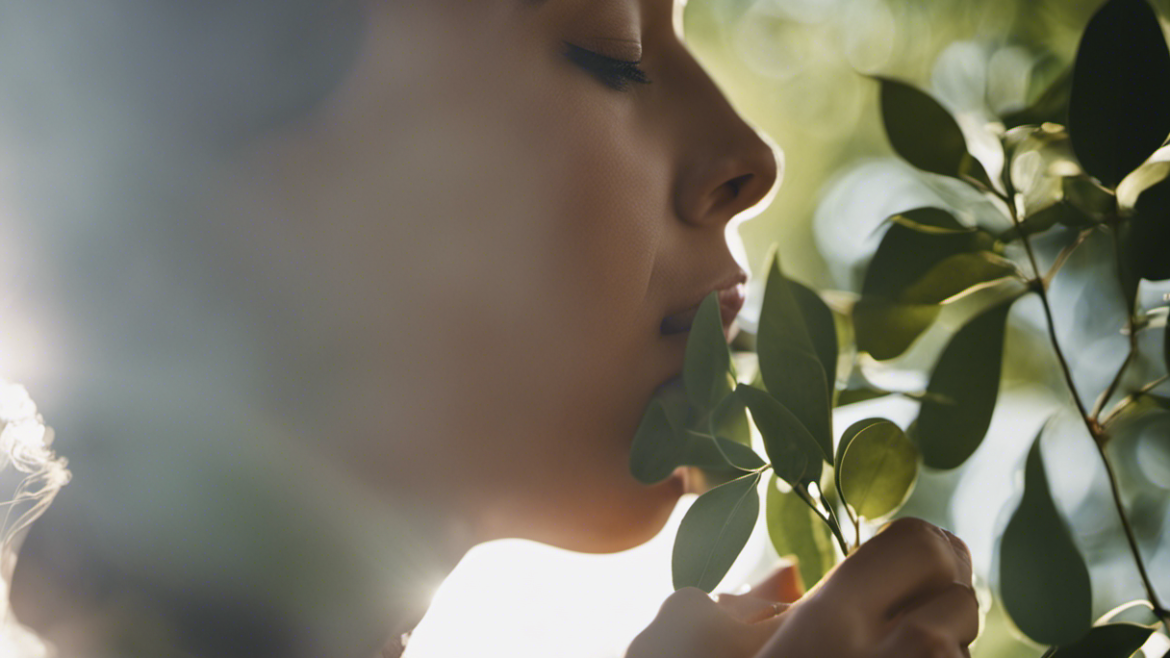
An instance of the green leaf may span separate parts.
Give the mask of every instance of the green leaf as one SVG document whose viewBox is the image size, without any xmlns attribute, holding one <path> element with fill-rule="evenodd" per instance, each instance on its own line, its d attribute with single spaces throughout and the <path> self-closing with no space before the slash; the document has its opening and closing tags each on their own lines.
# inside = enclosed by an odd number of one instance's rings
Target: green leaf
<svg viewBox="0 0 1170 658">
<path fill-rule="evenodd" d="M 1112 189 L 1163 144 L 1170 130 L 1170 52 L 1154 11 L 1145 0 L 1109 0 L 1091 19 L 1082 37 L 1075 60 L 1069 110 L 1069 128 L 1074 150 L 1084 170 Z"/>
<path fill-rule="evenodd" d="M 991 247 L 993 239 L 981 231 L 964 226 L 948 212 L 939 208 L 922 207 L 890 217 L 891 226 L 884 235 L 867 268 L 862 288 L 862 297 L 879 297 L 892 301 L 900 300 L 904 291 L 928 273 L 933 266 L 953 255 L 983 250 Z"/>
<path fill-rule="evenodd" d="M 660 400 L 653 400 L 648 407 L 636 432 L 631 448 L 629 465 L 630 471 L 637 480 L 645 484 L 652 484 L 666 480 L 681 463 L 687 448 L 686 442 L 677 440 L 675 431 L 670 422 L 664 406 Z"/>
<path fill-rule="evenodd" d="M 860 387 L 848 389 L 841 391 L 837 398 L 836 403 L 838 407 L 849 405 L 891 395 L 890 391 L 867 387 Z"/>
<path fill-rule="evenodd" d="M 1086 635 L 1074 643 L 1058 647 L 1054 647 L 1044 654 L 1044 658 L 1128 658 L 1138 651 L 1153 632 L 1153 628 L 1131 623 L 1112 623 L 1092 627 Z"/>
<path fill-rule="evenodd" d="M 940 313 L 940 307 L 933 304 L 909 304 L 885 301 L 879 298 L 867 299 L 863 297 L 853 307 L 852 314 L 858 350 L 869 353 L 874 359 L 885 360 L 894 358 L 905 352 L 921 334 L 931 326 Z"/>
<path fill-rule="evenodd" d="M 819 481 L 822 471 L 822 449 L 798 418 L 781 403 L 774 399 L 767 393 L 751 386 L 741 384 L 736 389 L 736 395 L 742 398 L 751 412 L 753 419 L 763 438 L 764 446 L 774 472 L 792 486 L 798 486 L 803 483 Z"/>
<path fill-rule="evenodd" d="M 720 468 L 729 466 L 742 470 L 753 470 L 765 466 L 765 461 L 749 447 L 722 437 L 711 437 L 689 431 L 685 433 L 688 438 L 685 452 L 680 460 L 680 465 L 694 466 L 705 468 Z"/>
<path fill-rule="evenodd" d="M 1072 68 L 1066 70 L 1057 78 L 1028 106 L 1022 109 L 1005 114 L 1002 119 L 1006 129 L 1010 129 L 1027 124 L 1037 125 L 1049 122 L 1063 125 L 1067 123 L 1067 109 L 1072 87 Z"/>
<path fill-rule="evenodd" d="M 886 132 L 891 145 L 900 156 L 912 165 L 925 171 L 958 178 L 969 165 L 969 157 L 964 136 L 951 114 L 929 95 L 905 83 L 891 79 L 879 77 L 882 114 Z"/>
<path fill-rule="evenodd" d="M 728 395 L 717 406 L 710 416 L 710 433 L 714 436 L 724 437 L 745 445 L 751 445 L 750 427 L 745 410 L 745 405 L 740 397 L 733 395 Z"/>
<path fill-rule="evenodd" d="M 842 498 L 862 517 L 873 520 L 893 512 L 904 502 L 915 482 L 918 471 L 918 452 L 900 428 L 890 421 L 883 419 L 869 419 L 860 421 L 847 430 L 839 447 L 835 475 Z"/>
<path fill-rule="evenodd" d="M 717 293 L 712 292 L 701 303 L 687 338 L 683 377 L 688 397 L 692 404 L 701 409 L 712 409 L 730 393 L 734 384 L 731 374 L 731 358 L 723 328 Z"/>
<path fill-rule="evenodd" d="M 1000 548 L 999 578 L 1002 603 L 1017 627 L 1035 642 L 1052 645 L 1067 645 L 1079 641 L 1091 626 L 1092 598 L 1088 569 L 1052 499 L 1041 455 L 1040 439 L 1044 432 L 1043 428 L 1034 441 L 1026 459 L 1023 496 L 1004 532 Z"/>
<path fill-rule="evenodd" d="M 1130 221 L 1131 227 L 1130 239 L 1126 255 L 1130 259 L 1135 274 L 1147 280 L 1158 281 L 1170 278 L 1170 179 L 1166 179 L 1146 189 L 1138 198 Z"/>
<path fill-rule="evenodd" d="M 1045 231 L 1058 224 L 1068 227 L 1077 228 L 1084 228 L 1094 224 L 1093 219 L 1076 207 L 1066 201 L 1062 200 L 1041 208 L 1024 219 L 1019 226 L 1014 226 L 1003 233 L 1000 238 L 1005 241 L 1015 240 L 1021 237 L 1034 235 Z"/>
<path fill-rule="evenodd" d="M 988 284 L 1016 274 L 1016 268 L 1011 262 L 989 252 L 959 253 L 948 257 L 936 264 L 917 281 L 903 292 L 901 301 L 913 304 L 942 304 L 959 298 Z"/>
<path fill-rule="evenodd" d="M 760 478 L 760 474 L 750 474 L 714 488 L 700 496 L 688 511 L 681 522 L 673 549 L 672 561 L 673 583 L 675 589 L 691 586 L 710 592 L 718 585 L 748 541 L 758 516 L 759 498 L 756 486 Z"/>
<path fill-rule="evenodd" d="M 936 469 L 950 469 L 959 466 L 977 449 L 986 434 L 997 400 L 1000 381 L 1006 318 L 1016 297 L 994 306 L 978 315 L 955 334 L 941 355 L 931 376 L 917 420 L 916 439 L 925 464 Z"/>
<path fill-rule="evenodd" d="M 987 251 L 995 241 L 985 232 L 964 226 L 947 211 L 937 208 L 923 207 L 890 217 L 891 226 L 882 239 L 866 271 L 861 298 L 852 311 L 858 349 L 880 360 L 891 359 L 903 353 L 937 318 L 939 311 L 927 293 L 935 278 L 949 276 L 946 272 L 953 264 L 944 265 L 944 271 L 932 272 L 934 268 L 953 256 Z M 933 303 L 924 303 L 914 297 L 923 295 Z"/>
<path fill-rule="evenodd" d="M 818 444 L 824 448 L 825 459 L 831 462 L 831 388 L 808 331 L 804 316 L 791 284 L 781 271 L 778 257 L 774 254 L 769 268 L 757 339 L 761 375 L 768 393 L 796 416 Z"/>
<path fill-rule="evenodd" d="M 833 313 L 818 294 L 811 289 L 795 281 L 789 281 L 797 304 L 800 308 L 807 332 L 818 360 L 826 377 L 827 394 L 831 400 L 835 388 L 838 354 L 837 331 Z"/>
<path fill-rule="evenodd" d="M 836 557 L 832 536 L 826 524 L 794 490 L 786 493 L 778 490 L 776 477 L 772 476 L 766 492 L 766 520 L 770 538 L 777 554 L 784 557 L 795 556 L 802 580 L 807 590 L 811 588 L 835 565 Z"/>
</svg>

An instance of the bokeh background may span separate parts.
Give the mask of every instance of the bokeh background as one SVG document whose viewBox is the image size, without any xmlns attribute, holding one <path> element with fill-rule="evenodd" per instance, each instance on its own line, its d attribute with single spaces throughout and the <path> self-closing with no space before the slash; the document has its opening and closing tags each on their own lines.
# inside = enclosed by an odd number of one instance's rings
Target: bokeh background
<svg viewBox="0 0 1170 658">
<path fill-rule="evenodd" d="M 1001 111 L 1022 105 L 1071 63 L 1080 33 L 1100 1 L 1096 0 L 692 0 L 685 10 L 686 35 L 696 53 L 741 112 L 785 151 L 785 179 L 770 208 L 738 227 L 745 262 L 756 272 L 774 243 L 789 275 L 842 300 L 859 288 L 865 263 L 877 244 L 881 220 L 895 212 L 926 204 L 954 207 L 970 222 L 994 222 L 960 185 L 917 172 L 894 156 L 882 132 L 874 74 L 893 76 L 927 89 L 957 116 L 977 156 L 988 142 L 983 127 Z M 670 550 L 676 526 L 690 501 L 685 499 L 662 534 L 646 545 L 616 556 L 583 556 L 520 541 L 498 542 L 475 549 L 434 595 L 434 607 L 409 643 L 412 658 L 466 655 L 617 657 L 670 591 Z M 1037 308 L 1025 299 L 1012 314 L 1001 402 L 984 445 L 964 467 L 949 473 L 923 473 L 902 514 L 921 516 L 953 530 L 970 543 L 985 602 L 994 590 L 995 542 L 1019 489 L 1018 464 L 1040 426 L 1053 414 L 1062 414 L 1045 449 L 1053 489 L 1091 565 L 1097 615 L 1142 595 L 1090 438 L 1068 412 Z M 1127 349 L 1108 276 L 1099 265 L 1106 244 L 1091 240 L 1078 251 L 1053 289 L 1061 338 L 1075 358 L 1074 374 L 1090 400 L 1103 388 Z M 1163 540 L 1170 496 L 1170 415 L 1151 411 L 1138 415 L 1113 446 L 1141 547 L 1161 592 L 1170 594 L 1170 545 Z M 892 364 L 861 363 L 867 378 L 889 390 L 921 390 L 929 366 L 962 316 L 945 316 L 909 353 Z M 1042 650 L 1019 639 L 996 607 L 989 606 L 985 629 L 972 654 L 978 658 L 1035 658 Z M 0 307 L 0 375 L 21 380 L 27 345 L 50 338 L 22 329 L 19 309 Z M 777 562 L 761 526 L 721 586 L 729 590 L 766 573 Z M 915 402 L 893 395 L 841 409 L 834 422 L 838 433 L 856 419 L 882 414 L 906 426 L 916 416 Z M 83 511 L 83 472 L 44 519 L 47 528 Z M 19 269 L 23 255 L 18 244 L 0 241 L 0 268 Z M 1166 373 L 1162 362 L 1148 357 L 1135 368 L 1147 381 Z M 1170 288 L 1145 285 L 1142 301 L 1153 307 Z M 761 290 L 755 285 L 742 322 L 750 331 Z M 1155 635 L 1147 655 L 1161 657 L 1170 643 Z M 1142 336 L 1151 356 L 1165 328 Z M 1170 0 L 1153 2 L 1164 17 L 1170 15 Z M 28 556 L 28 579 L 39 565 L 36 554 Z M 60 193 L 44 181 L 38 195 Z M 105 549 L 117 553 L 116 534 Z"/>
</svg>

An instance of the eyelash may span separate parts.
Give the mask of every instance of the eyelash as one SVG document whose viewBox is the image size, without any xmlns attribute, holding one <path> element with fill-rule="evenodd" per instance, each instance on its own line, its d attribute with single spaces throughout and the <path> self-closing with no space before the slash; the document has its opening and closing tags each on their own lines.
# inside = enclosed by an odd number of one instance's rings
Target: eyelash
<svg viewBox="0 0 1170 658">
<path fill-rule="evenodd" d="M 604 84 L 618 91 L 624 91 L 628 89 L 631 83 L 649 84 L 650 80 L 646 74 L 639 66 L 640 61 L 629 61 L 605 56 L 595 52 L 566 42 L 565 56 L 572 62 L 593 75 Z"/>
</svg>

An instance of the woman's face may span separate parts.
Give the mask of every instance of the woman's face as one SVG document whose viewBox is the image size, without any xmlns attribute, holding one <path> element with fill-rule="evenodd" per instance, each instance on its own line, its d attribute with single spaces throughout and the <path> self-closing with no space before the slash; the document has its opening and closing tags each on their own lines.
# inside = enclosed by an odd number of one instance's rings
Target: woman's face
<svg viewBox="0 0 1170 658">
<path fill-rule="evenodd" d="M 637 483 L 627 472 L 628 447 L 654 389 L 681 372 L 687 334 L 674 316 L 695 306 L 707 293 L 743 282 L 744 274 L 727 247 L 725 228 L 733 217 L 764 199 L 777 180 L 776 154 L 733 109 L 680 41 L 673 0 L 433 0 L 419 3 L 370 2 L 364 42 L 351 72 L 320 112 L 257 143 L 232 173 L 250 189 L 232 244 L 265 291 L 258 313 L 282 318 L 271 348 L 271 399 L 328 443 L 358 471 L 400 497 L 424 496 L 461 510 L 478 537 L 522 536 L 579 550 L 608 551 L 634 546 L 657 533 L 683 489 L 680 477 L 650 488 Z"/>
</svg>

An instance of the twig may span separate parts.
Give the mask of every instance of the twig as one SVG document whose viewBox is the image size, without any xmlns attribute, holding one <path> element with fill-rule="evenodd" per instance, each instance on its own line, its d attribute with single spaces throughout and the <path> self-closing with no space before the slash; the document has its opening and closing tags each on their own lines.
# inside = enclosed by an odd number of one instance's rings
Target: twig
<svg viewBox="0 0 1170 658">
<path fill-rule="evenodd" d="M 1170 613 L 1161 604 L 1147 572 L 1132 528 L 1123 505 L 1116 475 L 1105 451 L 1108 435 L 1096 419 L 1096 415 L 1090 415 L 1077 390 L 1067 361 L 1055 332 L 1055 324 L 1047 292 L 1047 284 L 1040 278 L 1040 271 L 1028 236 L 1022 235 L 1022 242 L 1036 278 L 1033 282 L 1033 288 L 1040 298 L 1045 316 L 1049 338 L 1075 404 L 1092 438 L 1107 472 L 1113 500 L 1121 522 L 1128 544 L 1154 612 L 1170 635 Z M 1021 223 L 1014 205 L 1008 199 L 1001 197 L 1009 209 L 1012 222 L 1018 228 Z M 1131 360 L 1128 356 L 1114 381 L 1120 380 L 1125 368 Z M 1130 325 L 1132 330 L 1133 311 L 1131 307 L 1128 311 Z M 1135 333 L 1131 330 L 1131 346 L 1136 342 Z M 1120 268 L 1120 254 L 1118 250 L 1117 257 Z"/>
</svg>

